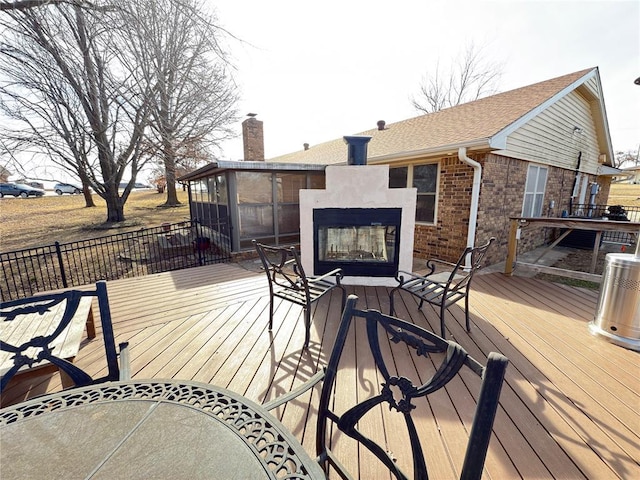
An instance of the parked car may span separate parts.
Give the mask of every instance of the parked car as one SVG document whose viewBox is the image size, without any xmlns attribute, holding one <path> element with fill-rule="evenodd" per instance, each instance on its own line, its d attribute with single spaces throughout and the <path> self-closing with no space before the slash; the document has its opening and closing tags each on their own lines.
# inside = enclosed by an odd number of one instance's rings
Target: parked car
<svg viewBox="0 0 640 480">
<path fill-rule="evenodd" d="M 143 183 L 137 182 L 135 182 L 133 188 L 134 189 L 143 189 L 152 188 L 151 186 Z M 128 182 L 121 182 L 119 185 L 119 189 L 124 189 L 128 186 Z"/>
<path fill-rule="evenodd" d="M 54 185 L 54 190 L 58 195 L 62 195 L 64 193 L 75 194 L 79 194 L 82 192 L 82 188 L 72 184 L 64 183 L 58 183 Z"/>
<path fill-rule="evenodd" d="M 19 197 L 26 198 L 30 196 L 39 197 L 44 196 L 44 191 L 39 189 L 33 188 L 27 185 L 12 183 L 0 183 L 0 198 L 9 195 L 16 197 L 21 196 Z"/>
</svg>

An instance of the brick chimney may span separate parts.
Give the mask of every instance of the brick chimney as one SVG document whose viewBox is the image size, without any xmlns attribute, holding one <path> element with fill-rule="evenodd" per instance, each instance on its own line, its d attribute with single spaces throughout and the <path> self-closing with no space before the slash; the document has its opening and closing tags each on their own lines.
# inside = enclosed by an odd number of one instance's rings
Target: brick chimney
<svg viewBox="0 0 640 480">
<path fill-rule="evenodd" d="M 264 151 L 263 122 L 258 120 L 255 118 L 256 114 L 250 113 L 247 118 L 242 123 L 242 128 L 244 152 L 244 161 L 265 161 Z"/>
</svg>

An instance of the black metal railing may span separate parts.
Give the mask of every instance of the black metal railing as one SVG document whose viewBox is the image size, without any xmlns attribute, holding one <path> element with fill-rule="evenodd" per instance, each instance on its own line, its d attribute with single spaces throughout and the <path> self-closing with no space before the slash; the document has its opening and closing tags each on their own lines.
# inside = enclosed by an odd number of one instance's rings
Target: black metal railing
<svg viewBox="0 0 640 480">
<path fill-rule="evenodd" d="M 101 280 L 114 280 L 229 261 L 231 257 L 231 239 L 228 219 L 222 219 L 216 225 L 204 226 L 195 220 L 135 231 L 68 243 L 61 243 L 16 251 L 0 253 L 0 295 L 3 300 L 10 300 L 33 295 L 39 292 L 89 284 Z"/>
<path fill-rule="evenodd" d="M 640 207 L 636 206 L 608 205 L 573 204 L 569 213 L 570 216 L 580 218 L 605 219 L 613 221 L 625 221 L 640 222 Z M 635 236 L 629 233 L 612 231 L 602 233 L 602 241 L 604 242 L 625 244 L 629 245 L 635 242 Z"/>
</svg>

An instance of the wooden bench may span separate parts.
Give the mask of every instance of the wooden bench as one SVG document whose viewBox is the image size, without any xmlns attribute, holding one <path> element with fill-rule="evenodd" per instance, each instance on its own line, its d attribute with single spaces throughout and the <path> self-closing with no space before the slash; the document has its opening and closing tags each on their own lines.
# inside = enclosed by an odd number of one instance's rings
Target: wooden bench
<svg viewBox="0 0 640 480">
<path fill-rule="evenodd" d="M 18 315 L 12 319 L 2 318 L 0 325 L 0 340 L 10 345 L 19 346 L 34 338 L 49 335 L 55 330 L 61 319 L 65 308 L 64 301 L 42 314 L 35 312 Z M 54 339 L 51 345 L 57 357 L 73 362 L 79 350 L 85 328 L 89 339 L 95 338 L 96 333 L 92 307 L 92 297 L 82 297 L 78 307 L 71 321 L 60 336 Z M 24 366 L 16 373 L 23 378 L 35 376 L 58 370 L 56 366 L 47 361 L 37 361 L 38 348 L 31 347 L 22 353 L 34 359 L 34 364 Z M 4 376 L 14 364 L 14 353 L 0 350 L 0 375 Z M 62 384 L 65 388 L 75 385 L 66 373 L 60 370 Z"/>
</svg>

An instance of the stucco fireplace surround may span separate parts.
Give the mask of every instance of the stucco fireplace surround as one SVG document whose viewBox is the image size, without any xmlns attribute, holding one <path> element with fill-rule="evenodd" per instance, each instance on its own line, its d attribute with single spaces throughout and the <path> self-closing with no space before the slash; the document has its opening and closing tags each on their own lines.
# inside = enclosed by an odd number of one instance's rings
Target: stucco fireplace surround
<svg viewBox="0 0 640 480">
<path fill-rule="evenodd" d="M 344 284 L 391 286 L 395 284 L 394 280 L 397 269 L 412 271 L 416 200 L 416 188 L 389 188 L 389 167 L 385 165 L 366 165 L 366 143 L 369 137 L 344 137 L 349 146 L 349 165 L 332 165 L 326 167 L 326 189 L 300 190 L 300 247 L 303 267 L 308 274 L 320 275 L 333 268 L 342 267 L 345 273 Z M 364 144 L 364 151 L 357 149 Z M 355 140 L 356 148 L 352 148 Z"/>
</svg>

